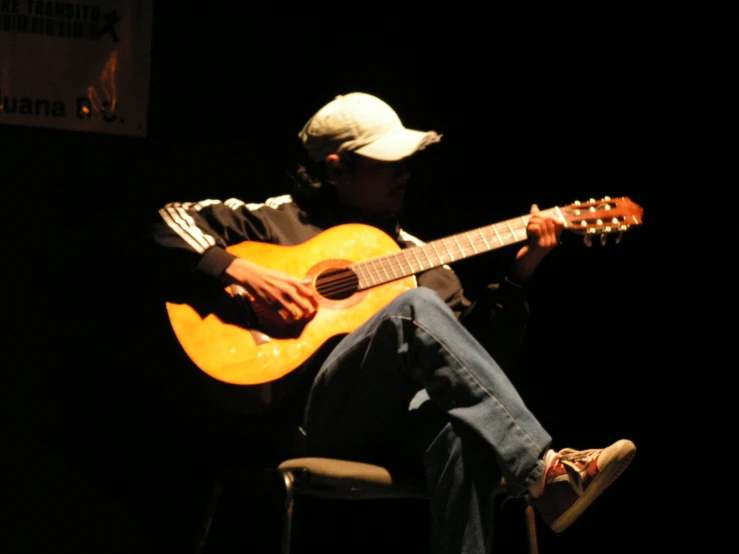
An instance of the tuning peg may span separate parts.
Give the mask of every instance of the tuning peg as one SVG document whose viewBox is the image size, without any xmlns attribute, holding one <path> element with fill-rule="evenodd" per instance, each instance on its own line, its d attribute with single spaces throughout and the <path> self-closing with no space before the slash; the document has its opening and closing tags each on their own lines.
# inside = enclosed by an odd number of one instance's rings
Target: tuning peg
<svg viewBox="0 0 739 554">
<path fill-rule="evenodd" d="M 583 240 L 584 244 L 588 247 L 591 247 L 592 245 L 592 240 L 591 235 L 587 234 L 585 236 L 584 234 Z"/>
</svg>

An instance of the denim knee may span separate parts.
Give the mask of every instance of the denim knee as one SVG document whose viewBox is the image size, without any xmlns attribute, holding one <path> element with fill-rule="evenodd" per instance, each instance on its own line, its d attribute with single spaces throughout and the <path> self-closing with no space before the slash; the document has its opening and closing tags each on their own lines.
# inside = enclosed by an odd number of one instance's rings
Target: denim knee
<svg viewBox="0 0 739 554">
<path fill-rule="evenodd" d="M 412 317 L 421 309 L 427 309 L 431 308 L 445 312 L 453 315 L 453 313 L 436 291 L 425 287 L 417 287 L 406 291 L 394 300 L 394 307 L 402 314 Z"/>
</svg>

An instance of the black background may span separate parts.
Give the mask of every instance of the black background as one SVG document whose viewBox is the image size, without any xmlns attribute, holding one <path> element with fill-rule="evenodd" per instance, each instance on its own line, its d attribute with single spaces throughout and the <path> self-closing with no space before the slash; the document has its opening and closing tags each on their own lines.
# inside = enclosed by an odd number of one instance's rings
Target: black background
<svg viewBox="0 0 739 554">
<path fill-rule="evenodd" d="M 314 111 L 337 94 L 360 90 L 385 98 L 411 128 L 438 130 L 445 139 L 416 159 L 403 227 L 425 240 L 525 214 L 533 202 L 545 208 L 591 197 L 627 196 L 645 209 L 644 225 L 600 248 L 569 239 L 544 262 L 531 286 L 532 320 L 521 370 L 514 378 L 528 404 L 554 436 L 555 447 L 597 448 L 625 436 L 635 441 L 640 453 L 626 474 L 575 526 L 558 536 L 539 524 L 542 553 L 595 548 L 600 552 L 669 551 L 723 551 L 722 541 L 712 530 L 721 513 L 705 493 L 731 486 L 732 458 L 713 453 L 725 409 L 716 392 L 727 386 L 721 366 L 709 361 L 724 337 L 706 316 L 728 279 L 709 246 L 724 236 L 711 222 L 725 217 L 722 196 L 737 184 L 724 163 L 736 150 L 735 99 L 729 95 L 731 29 L 727 14 L 642 10 L 541 11 L 430 5 L 406 16 L 358 5 L 354 16 L 336 7 L 301 13 L 289 7 L 264 9 L 221 1 L 199 9 L 156 6 L 148 137 L 134 138 L 0 126 L 0 181 L 3 185 L 5 291 L 3 401 L 5 407 L 3 498 L 10 552 L 192 552 L 208 489 L 217 468 L 237 462 L 254 469 L 273 462 L 279 448 L 269 420 L 229 418 L 207 403 L 170 333 L 163 309 L 151 286 L 154 262 L 142 242 L 146 224 L 164 202 L 236 197 L 255 202 L 287 191 L 282 175 L 295 158 L 297 131 Z M 415 551 L 407 536 L 425 538 L 424 515 L 405 506 L 336 508 L 322 505 L 298 517 L 296 552 Z M 238 520 L 242 533 L 228 536 L 246 552 L 270 552 L 271 512 L 255 497 Z M 471 298 L 514 253 L 504 250 L 457 264 Z M 524 551 L 523 525 L 513 507 L 505 507 L 498 532 L 503 552 Z M 388 527 L 396 539 L 375 531 L 356 546 L 334 547 L 334 537 L 359 530 L 353 526 Z M 318 530 L 314 550 L 304 545 L 310 526 Z"/>
</svg>

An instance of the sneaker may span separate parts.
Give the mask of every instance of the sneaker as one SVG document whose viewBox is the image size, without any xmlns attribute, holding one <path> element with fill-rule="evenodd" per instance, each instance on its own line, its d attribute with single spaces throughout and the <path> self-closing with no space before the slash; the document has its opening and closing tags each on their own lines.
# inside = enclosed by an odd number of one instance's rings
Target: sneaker
<svg viewBox="0 0 739 554">
<path fill-rule="evenodd" d="M 578 451 L 568 448 L 559 451 L 547 470 L 544 490 L 542 495 L 531 499 L 531 503 L 536 507 L 543 520 L 558 534 L 572 524 L 590 505 L 627 467 L 635 456 L 636 448 L 633 442 L 623 439 L 604 449 L 597 449 Z"/>
</svg>

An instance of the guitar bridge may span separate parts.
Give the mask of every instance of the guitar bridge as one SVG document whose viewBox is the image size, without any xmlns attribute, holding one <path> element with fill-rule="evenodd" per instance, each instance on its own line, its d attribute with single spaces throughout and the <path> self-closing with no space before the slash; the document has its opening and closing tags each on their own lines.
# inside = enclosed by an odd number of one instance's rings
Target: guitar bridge
<svg viewBox="0 0 739 554">
<path fill-rule="evenodd" d="M 251 329 L 250 328 L 250 332 L 255 343 L 255 344 L 259 345 L 267 343 L 271 340 L 269 336 L 257 330 Z"/>
</svg>

